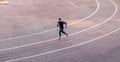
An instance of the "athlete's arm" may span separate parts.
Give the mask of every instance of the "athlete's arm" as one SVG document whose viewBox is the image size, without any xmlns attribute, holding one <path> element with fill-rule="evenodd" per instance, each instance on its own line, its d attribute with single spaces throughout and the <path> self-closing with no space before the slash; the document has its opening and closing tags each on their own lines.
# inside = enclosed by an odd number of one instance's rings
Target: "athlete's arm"
<svg viewBox="0 0 120 62">
<path fill-rule="evenodd" d="M 57 28 L 59 25 L 59 23 L 57 23 Z"/>
<path fill-rule="evenodd" d="M 65 24 L 66 29 L 67 28 L 67 24 L 68 23 L 64 22 Z"/>
</svg>

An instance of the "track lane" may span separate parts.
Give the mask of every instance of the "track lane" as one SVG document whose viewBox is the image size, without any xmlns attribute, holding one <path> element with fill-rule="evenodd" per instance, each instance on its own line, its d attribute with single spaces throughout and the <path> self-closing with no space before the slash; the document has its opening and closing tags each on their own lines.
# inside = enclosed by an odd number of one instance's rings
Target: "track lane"
<svg viewBox="0 0 120 62">
<path fill-rule="evenodd" d="M 26 59 L 37 57 L 51 53 L 62 51 L 70 48 L 80 46 L 78 45 L 83 45 L 87 43 L 92 42 L 94 41 L 105 37 L 116 32 L 120 30 L 120 26 L 115 30 L 114 30 L 111 32 L 109 32 L 106 34 L 93 39 L 79 44 L 68 47 L 60 49 L 59 49 L 52 51 L 41 54 L 31 56 L 17 59 L 9 61 L 6 62 L 12 62 Z M 117 8 L 116 4 L 112 1 L 116 7 L 116 9 L 114 15 L 117 13 Z M 106 19 L 109 20 L 113 17 L 115 16 L 111 16 L 111 18 Z"/>
</svg>

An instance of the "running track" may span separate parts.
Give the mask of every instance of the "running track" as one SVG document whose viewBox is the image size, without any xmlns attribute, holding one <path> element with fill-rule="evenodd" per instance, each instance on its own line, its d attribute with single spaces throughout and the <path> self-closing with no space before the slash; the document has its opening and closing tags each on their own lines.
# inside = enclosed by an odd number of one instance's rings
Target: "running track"
<svg viewBox="0 0 120 62">
<path fill-rule="evenodd" d="M 71 27 L 66 30 L 67 31 L 70 33 L 68 38 L 64 38 L 60 41 L 57 40 L 57 31 L 59 31 L 55 28 L 51 29 L 53 30 L 48 30 L 37 33 L 32 34 L 28 35 L 25 35 L 17 37 L 2 39 L 0 43 L 0 61 L 3 62 L 118 62 L 120 61 L 119 56 L 120 58 L 120 53 L 119 46 L 120 48 L 119 35 L 120 26 L 119 17 L 118 17 L 120 12 L 118 11 L 119 9 L 119 4 L 120 2 L 117 0 L 106 0 L 108 1 L 100 0 L 96 0 L 97 5 L 95 10 L 90 14 L 84 18 L 71 23 L 74 23 L 68 26 Z M 80 6 L 74 5 L 75 4 L 69 2 L 70 5 L 77 9 Z M 34 5 L 33 3 L 29 3 L 29 4 Z M 23 3 L 19 4 L 21 5 L 25 4 Z"/>
</svg>

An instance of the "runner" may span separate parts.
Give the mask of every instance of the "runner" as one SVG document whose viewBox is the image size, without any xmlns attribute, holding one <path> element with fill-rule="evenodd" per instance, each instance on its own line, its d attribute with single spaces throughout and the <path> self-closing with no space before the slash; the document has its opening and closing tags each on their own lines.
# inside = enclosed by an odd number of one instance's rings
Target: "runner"
<svg viewBox="0 0 120 62">
<path fill-rule="evenodd" d="M 62 18 L 59 18 L 59 20 L 57 24 L 57 28 L 58 26 L 60 30 L 59 31 L 59 41 L 61 38 L 61 33 L 65 34 L 66 36 L 67 38 L 68 36 L 69 35 L 65 32 L 64 31 L 64 24 L 67 29 L 67 23 L 63 21 L 62 22 Z"/>
</svg>

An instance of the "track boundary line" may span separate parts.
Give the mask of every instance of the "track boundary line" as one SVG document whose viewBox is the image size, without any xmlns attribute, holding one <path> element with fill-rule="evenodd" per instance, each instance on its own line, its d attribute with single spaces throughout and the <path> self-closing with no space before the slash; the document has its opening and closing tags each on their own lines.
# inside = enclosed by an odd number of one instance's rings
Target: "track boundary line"
<svg viewBox="0 0 120 62">
<path fill-rule="evenodd" d="M 116 32 L 120 30 L 120 28 L 117 29 L 111 32 L 104 35 L 98 37 L 94 39 L 84 42 L 83 42 L 79 44 L 67 47 L 55 50 L 48 52 L 46 52 L 44 53 L 31 56 L 22 58 L 10 60 L 8 61 L 4 61 L 7 62 L 19 61 L 20 60 L 27 59 L 40 56 L 48 54 L 57 52 L 61 51 L 75 47 L 76 47 L 89 43 L 99 39 L 103 38 Z M 106 20 L 108 20 L 112 19 L 116 14 L 118 10 L 117 4 L 112 0 L 110 0 L 114 5 L 116 9 L 114 13 L 111 17 Z"/>
</svg>

